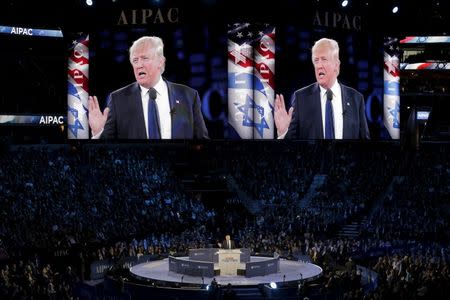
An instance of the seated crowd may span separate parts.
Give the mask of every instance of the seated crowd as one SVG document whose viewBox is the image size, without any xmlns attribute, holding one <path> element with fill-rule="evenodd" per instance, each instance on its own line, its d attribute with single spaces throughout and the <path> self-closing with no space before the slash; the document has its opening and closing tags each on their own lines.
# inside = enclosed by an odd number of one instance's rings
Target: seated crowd
<svg viewBox="0 0 450 300">
<path fill-rule="evenodd" d="M 271 255 L 275 252 L 288 259 L 309 259 L 323 267 L 324 272 L 320 282 L 320 294 L 350 299 L 427 298 L 448 296 L 449 260 L 448 200 L 450 192 L 450 163 L 443 150 L 425 149 L 407 157 L 399 157 L 398 149 L 379 149 L 363 152 L 356 146 L 336 144 L 326 148 L 319 144 L 308 144 L 282 149 L 264 144 L 263 152 L 249 144 L 234 152 L 223 150 L 218 156 L 215 150 L 204 151 L 205 166 L 216 166 L 225 179 L 232 177 L 236 184 L 234 194 L 226 207 L 218 201 L 184 189 L 181 172 L 177 172 L 176 157 L 186 149 L 170 152 L 150 147 L 84 145 L 81 149 L 64 146 L 26 146 L 2 150 L 0 174 L 0 299 L 48 298 L 57 299 L 73 299 L 73 287 L 89 277 L 89 264 L 98 260 L 115 261 L 123 257 L 185 255 L 189 249 L 216 246 L 225 233 L 230 233 L 239 246 L 249 248 L 254 255 Z M 352 237 L 337 236 L 339 228 L 353 220 L 360 221 L 360 235 Z M 361 281 L 362 273 L 357 264 L 377 272 L 377 286 L 369 289 Z M 62 251 L 70 258 L 58 265 L 56 254 Z M 308 288 L 304 286 L 301 293 L 308 295 Z"/>
</svg>

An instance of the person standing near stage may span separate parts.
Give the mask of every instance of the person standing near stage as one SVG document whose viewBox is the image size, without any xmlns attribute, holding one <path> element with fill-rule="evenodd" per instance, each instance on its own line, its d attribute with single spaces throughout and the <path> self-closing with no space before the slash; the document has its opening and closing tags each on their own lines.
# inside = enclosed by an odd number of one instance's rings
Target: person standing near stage
<svg viewBox="0 0 450 300">
<path fill-rule="evenodd" d="M 223 294 L 223 300 L 234 300 L 236 297 L 236 293 L 232 288 L 232 287 L 231 283 L 228 283 L 227 287 Z"/>
<path fill-rule="evenodd" d="M 226 249 L 234 249 L 236 248 L 235 243 L 233 240 L 232 241 L 230 235 L 226 235 L 225 238 L 225 239 L 221 245 L 220 246 L 221 248 Z"/>
</svg>

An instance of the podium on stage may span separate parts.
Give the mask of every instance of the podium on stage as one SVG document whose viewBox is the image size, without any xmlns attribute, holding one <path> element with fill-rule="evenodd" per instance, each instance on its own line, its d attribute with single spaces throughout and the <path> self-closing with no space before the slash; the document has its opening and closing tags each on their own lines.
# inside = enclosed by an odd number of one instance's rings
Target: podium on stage
<svg viewBox="0 0 450 300">
<path fill-rule="evenodd" d="M 220 275 L 232 275 L 236 276 L 237 275 L 237 271 L 238 269 L 242 269 L 241 262 L 241 253 L 242 255 L 241 249 L 219 249 L 218 252 L 218 264 L 220 271 Z M 245 269 L 245 264 L 243 268 Z"/>
<path fill-rule="evenodd" d="M 194 276 L 210 277 L 217 276 L 243 276 L 247 277 L 264 276 L 279 272 L 279 256 L 273 257 L 254 257 L 251 262 L 250 249 L 246 248 L 234 249 L 227 249 L 207 248 L 205 249 L 189 249 L 189 257 L 169 257 L 169 270 L 176 273 Z"/>
</svg>

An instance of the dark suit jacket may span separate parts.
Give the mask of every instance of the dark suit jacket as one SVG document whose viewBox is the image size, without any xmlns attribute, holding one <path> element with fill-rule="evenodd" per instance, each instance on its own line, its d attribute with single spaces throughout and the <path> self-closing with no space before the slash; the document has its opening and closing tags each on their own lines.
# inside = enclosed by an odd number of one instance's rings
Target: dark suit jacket
<svg viewBox="0 0 450 300">
<path fill-rule="evenodd" d="M 317 82 L 308 86 L 298 90 L 293 94 L 292 105 L 294 107 L 293 116 L 288 131 L 285 138 L 289 139 L 323 139 L 323 128 L 320 93 L 320 88 Z M 362 94 L 352 88 L 340 84 L 342 93 L 343 117 L 343 139 L 370 139 L 369 132 L 365 115 L 365 106 Z"/>
<path fill-rule="evenodd" d="M 224 240 L 222 244 L 222 248 L 225 249 L 233 249 L 237 248 L 235 246 L 235 244 L 233 240 L 230 240 L 231 243 L 231 247 L 228 247 L 228 244 L 226 240 Z"/>
<path fill-rule="evenodd" d="M 110 111 L 103 131 L 100 138 L 105 139 L 147 139 L 147 137 L 139 85 L 135 82 L 111 93 L 108 105 Z M 197 139 L 208 138 L 208 134 L 201 111 L 200 99 L 197 91 L 189 87 L 182 85 L 166 81 L 167 86 L 171 112 L 171 127 L 172 139 Z"/>
</svg>

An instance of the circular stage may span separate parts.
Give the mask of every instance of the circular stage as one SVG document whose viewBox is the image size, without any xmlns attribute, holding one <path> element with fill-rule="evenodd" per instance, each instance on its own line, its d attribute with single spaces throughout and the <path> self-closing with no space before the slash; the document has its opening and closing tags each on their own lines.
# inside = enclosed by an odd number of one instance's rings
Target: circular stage
<svg viewBox="0 0 450 300">
<path fill-rule="evenodd" d="M 280 272 L 264 276 L 257 276 L 249 278 L 242 276 L 224 275 L 226 276 L 215 276 L 217 282 L 221 285 L 226 285 L 229 283 L 235 286 L 253 286 L 261 284 L 267 284 L 271 282 L 290 282 L 302 279 L 307 281 L 316 279 L 322 274 L 322 268 L 314 264 L 280 259 Z M 137 279 L 151 281 L 157 281 L 169 283 L 204 284 L 208 284 L 212 281 L 213 277 L 203 277 L 184 275 L 169 271 L 169 258 L 161 260 L 139 264 L 130 269 L 130 273 Z M 264 257 L 251 256 L 251 262 L 255 262 L 268 259 Z M 189 259 L 187 256 L 181 258 Z"/>
</svg>

